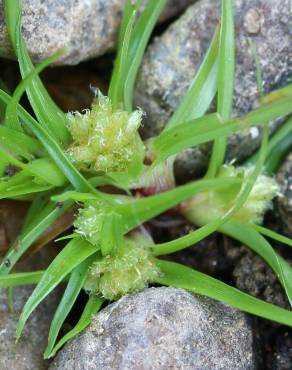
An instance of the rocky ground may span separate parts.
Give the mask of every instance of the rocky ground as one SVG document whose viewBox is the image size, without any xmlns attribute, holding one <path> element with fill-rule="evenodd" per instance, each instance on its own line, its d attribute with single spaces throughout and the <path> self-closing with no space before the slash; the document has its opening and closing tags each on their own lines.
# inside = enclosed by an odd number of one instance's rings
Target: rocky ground
<svg viewBox="0 0 292 370">
<path fill-rule="evenodd" d="M 0 369 L 40 370 L 81 369 L 243 369 L 287 370 L 292 368 L 292 330 L 239 312 L 215 301 L 170 288 L 152 288 L 124 298 L 104 308 L 95 318 L 89 329 L 65 346 L 50 365 L 41 358 L 48 329 L 48 317 L 52 314 L 59 292 L 52 296 L 36 314 L 27 329 L 21 342 L 14 344 L 13 333 L 19 310 L 32 288 L 14 289 L 14 313 L 8 307 L 6 291 L 0 291 Z M 64 111 L 89 108 L 93 95 L 88 86 L 95 86 L 106 92 L 113 61 L 113 51 L 123 4 L 123 0 L 97 1 L 50 0 L 42 2 L 27 0 L 24 7 L 23 29 L 28 48 L 35 62 L 63 47 L 67 49 L 60 66 L 46 70 L 42 75 L 49 92 Z M 135 101 L 146 113 L 141 134 L 145 139 L 159 133 L 183 96 L 202 60 L 219 17 L 219 2 L 215 0 L 183 1 L 170 1 L 147 51 L 137 82 Z M 263 73 L 263 87 L 266 93 L 280 86 L 287 84 L 292 74 L 292 0 L 234 0 L 237 42 L 237 58 L 234 115 L 245 113 L 257 104 L 258 94 L 254 57 L 250 45 L 254 44 Z M 180 262 L 207 273 L 260 298 L 287 308 L 288 302 L 275 276 L 262 260 L 237 243 L 222 235 L 213 235 L 197 245 L 167 258 Z M 266 215 L 265 224 L 292 237 L 292 157 L 290 153 L 280 168 L 277 177 L 281 192 L 275 201 L 274 209 Z M 0 257 L 15 236 L 26 209 L 25 205 L 1 202 L 0 213 Z M 178 181 L 183 182 L 196 177 L 205 169 L 209 154 L 209 145 L 185 151 L 176 161 L 176 174 Z M 231 137 L 228 144 L 228 160 L 242 161 L 259 147 L 260 129 L 251 129 Z M 192 227 L 179 219 L 177 227 L 161 228 L 163 222 L 151 225 L 156 241 L 167 240 L 189 232 Z M 12 91 L 19 78 L 15 62 L 2 58 L 0 62 L 0 76 Z M 3 4 L 0 0 L 0 53 L 2 57 L 12 57 L 5 30 Z M 20 267 L 25 270 L 33 263 L 34 268 L 39 268 L 52 257 L 46 255 Z M 274 244 L 281 254 L 292 261 L 292 254 L 289 248 Z M 76 307 L 67 324 L 68 328 L 76 321 L 79 309 Z M 274 129 L 282 122 L 275 122 L 270 125 Z M 178 16 L 189 5 L 187 12 Z"/>
</svg>

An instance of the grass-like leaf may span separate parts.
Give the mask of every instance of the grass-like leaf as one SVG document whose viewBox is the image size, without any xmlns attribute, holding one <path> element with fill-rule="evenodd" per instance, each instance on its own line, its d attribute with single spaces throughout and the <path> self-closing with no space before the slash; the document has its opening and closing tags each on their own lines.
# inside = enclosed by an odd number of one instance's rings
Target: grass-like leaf
<svg viewBox="0 0 292 370">
<path fill-rule="evenodd" d="M 218 60 L 219 40 L 219 27 L 217 27 L 214 34 L 213 39 L 204 59 L 190 87 L 178 107 L 170 118 L 165 127 L 165 131 L 182 123 L 201 117 L 208 109 L 216 93 L 217 89 Z"/>
<path fill-rule="evenodd" d="M 167 0 L 149 0 L 145 6 L 144 12 L 136 19 L 142 1 L 137 1 L 135 5 L 129 0 L 127 0 L 124 15 L 121 26 L 119 38 L 117 58 L 114 68 L 109 89 L 109 96 L 115 106 L 122 103 L 127 111 L 132 112 L 132 107 L 133 93 L 136 76 L 144 54 L 150 36 L 158 18 Z"/>
<path fill-rule="evenodd" d="M 96 296 L 92 295 L 89 299 L 80 318 L 80 319 L 74 328 L 65 335 L 57 344 L 48 356 L 47 358 L 52 357 L 56 354 L 56 353 L 64 344 L 82 331 L 91 323 L 91 319 L 93 315 L 97 313 L 100 309 L 104 301 L 103 299 Z"/>
<path fill-rule="evenodd" d="M 58 143 L 50 134 L 45 127 L 43 127 L 32 117 L 22 108 L 18 105 L 18 110 L 21 118 L 23 119 L 23 123 L 25 127 L 31 131 L 39 140 L 47 151 L 50 156 L 60 169 L 69 181 L 74 186 L 76 190 L 83 191 L 95 192 L 95 190 L 79 171 L 75 167 L 71 162 Z M 4 92 L 0 90 L 0 99 L 7 104 L 11 101 L 11 97 Z"/>
<path fill-rule="evenodd" d="M 262 301 L 238 290 L 224 283 L 205 274 L 199 272 L 192 269 L 176 263 L 158 260 L 157 263 L 165 276 L 158 278 L 157 282 L 164 285 L 168 285 L 179 288 L 185 289 L 191 292 L 209 297 L 223 302 L 241 310 L 285 325 L 292 326 L 292 312 Z"/>
<path fill-rule="evenodd" d="M 3 102 L 0 101 L 0 125 L 3 121 L 5 116 L 5 112 L 6 106 Z M 5 92 L 9 93 L 8 89 L 6 85 L 0 77 L 0 89 L 5 91 Z"/>
<path fill-rule="evenodd" d="M 6 276 L 1 276 L 0 279 L 0 288 L 9 288 L 18 286 L 29 285 L 37 284 L 41 279 L 44 273 L 44 271 L 36 271 L 32 272 L 29 272 L 13 273 Z"/>
<path fill-rule="evenodd" d="M 222 226 L 221 226 L 219 230 L 224 233 L 239 241 L 251 249 L 263 258 L 272 269 L 280 281 L 287 294 L 290 304 L 292 304 L 292 268 L 281 256 L 276 253 L 272 247 L 265 238 L 261 236 L 259 232 L 251 226 L 245 225 L 240 224 L 234 220 L 230 220 Z"/>
<path fill-rule="evenodd" d="M 11 129 L 2 125 L 0 127 L 0 147 L 4 148 L 8 150 L 15 155 L 19 157 L 23 158 L 27 160 L 31 160 L 35 156 L 37 156 L 42 153 L 43 149 L 38 140 L 28 135 L 17 130 Z"/>
<path fill-rule="evenodd" d="M 55 313 L 51 324 L 48 339 L 48 345 L 45 351 L 44 356 L 45 358 L 49 358 L 54 347 L 60 330 L 64 322 L 77 298 L 83 286 L 87 276 L 89 268 L 93 261 L 93 257 L 89 257 L 75 268 L 71 273 L 66 289 Z"/>
<path fill-rule="evenodd" d="M 63 279 L 68 274 L 77 266 L 90 256 L 96 252 L 97 248 L 92 245 L 81 238 L 73 238 L 57 256 L 46 270 L 40 281 L 25 305 L 22 312 L 17 325 L 16 336 L 19 338 L 26 322 L 32 312 L 40 303 Z"/>
<path fill-rule="evenodd" d="M 20 235 L 17 239 L 12 245 L 3 259 L 0 265 L 0 276 L 8 274 L 15 265 L 19 259 L 46 229 L 58 219 L 61 215 L 65 213 L 68 208 L 72 205 L 72 202 L 65 203 L 60 207 L 52 202 L 47 203 L 45 202 L 39 202 L 44 207 L 41 209 L 36 207 L 35 203 L 39 201 L 39 197 L 32 205 L 32 210 L 28 214 L 28 220 L 25 220 L 25 226 L 22 231 Z M 39 211 L 36 213 L 34 212 Z"/>
<path fill-rule="evenodd" d="M 261 234 L 279 242 L 285 244 L 289 246 L 292 246 L 292 239 L 291 239 L 273 231 L 269 229 L 259 225 L 253 224 L 252 227 Z"/>
<path fill-rule="evenodd" d="M 119 103 L 123 102 L 123 87 L 124 89 L 123 82 L 121 76 L 123 76 L 127 73 L 128 57 L 128 53 L 130 41 L 132 35 L 134 24 L 136 17 L 136 11 L 130 0 L 127 0 L 126 8 L 123 21 L 122 22 L 122 27 L 120 31 L 123 36 L 120 36 L 120 44 L 118 50 L 117 59 L 116 57 L 114 68 L 111 79 L 109 88 L 108 95 L 114 107 L 117 107 Z"/>
<path fill-rule="evenodd" d="M 17 107 L 20 100 L 23 94 L 28 87 L 31 82 L 35 77 L 39 75 L 40 72 L 50 64 L 57 60 L 61 54 L 58 53 L 46 59 L 34 68 L 33 68 L 31 73 L 30 73 L 23 79 L 21 81 L 17 87 L 14 91 L 12 98 L 6 108 L 4 123 L 7 127 L 17 130 L 22 131 L 22 127 L 18 119 L 17 111 Z"/>
<path fill-rule="evenodd" d="M 158 244 L 152 245 L 153 253 L 156 256 L 164 255 L 174 253 L 184 249 L 193 245 L 199 242 L 217 230 L 223 223 L 227 221 L 226 219 L 220 218 L 203 226 L 198 229 L 187 234 L 181 237 L 171 241 Z"/>
<path fill-rule="evenodd" d="M 29 179 L 28 179 L 24 181 L 20 179 L 19 180 L 19 184 L 12 183 L 13 179 L 9 180 L 4 182 L 6 183 L 0 183 L 0 199 L 12 199 L 14 198 L 41 192 L 46 191 L 52 189 L 52 185 L 47 185 L 33 184 L 31 180 Z"/>
<path fill-rule="evenodd" d="M 54 137 L 54 139 L 65 145 L 68 144 L 70 136 L 65 124 L 66 118 L 64 114 L 52 100 L 38 76 L 36 74 L 31 83 L 27 88 L 27 94 L 31 104 L 37 117 L 42 124 L 47 126 L 50 132 Z M 8 32 L 15 52 L 17 56 L 22 76 L 24 78 L 34 70 L 34 68 L 27 51 L 21 33 L 21 11 L 20 0 L 6 0 L 5 4 L 6 20 Z"/>
<path fill-rule="evenodd" d="M 159 163 L 167 158 L 195 145 L 214 140 L 220 136 L 226 136 L 238 131 L 265 123 L 277 118 L 292 113 L 292 107 L 291 103 L 292 95 L 292 84 L 286 87 L 278 90 L 266 96 L 261 107 L 251 112 L 240 118 L 232 119 L 224 124 L 220 124 L 220 117 L 216 114 L 210 114 L 192 121 L 184 123 L 167 131 L 160 134 L 153 142 L 153 150 L 156 156 L 155 164 Z"/>
<path fill-rule="evenodd" d="M 219 56 L 218 79 L 217 110 L 223 123 L 229 120 L 232 112 L 232 107 L 234 84 L 235 54 L 235 48 L 234 25 L 232 4 L 232 0 L 221 0 L 221 26 L 220 35 Z M 218 136 L 215 140 L 208 168 L 207 176 L 214 177 L 224 162 L 226 149 L 226 144 L 227 140 L 225 136 Z"/>
<path fill-rule="evenodd" d="M 142 14 L 138 20 L 132 33 L 128 58 L 128 71 L 125 78 L 124 83 L 124 106 L 127 111 L 131 112 L 132 110 L 133 95 L 135 80 L 148 42 L 154 27 L 161 12 L 165 5 L 168 0 L 148 0 L 148 1 Z"/>
<path fill-rule="evenodd" d="M 271 175 L 277 170 L 285 156 L 289 153 L 289 151 L 292 147 L 292 118 L 290 117 L 276 132 L 271 138 L 268 145 L 268 151 L 267 156 L 265 162 L 265 172 Z M 247 164 L 254 163 L 257 159 L 259 155 L 258 150 L 255 154 L 246 161 Z"/>
<path fill-rule="evenodd" d="M 131 201 L 128 203 L 121 204 L 116 206 L 115 210 L 123 216 L 124 220 L 124 230 L 128 231 L 135 227 L 140 225 L 144 222 L 175 206 L 194 195 L 200 192 L 215 189 L 223 189 L 233 185 L 239 185 L 240 180 L 233 178 L 228 177 L 222 178 L 196 181 L 156 195 L 149 197 Z"/>
</svg>

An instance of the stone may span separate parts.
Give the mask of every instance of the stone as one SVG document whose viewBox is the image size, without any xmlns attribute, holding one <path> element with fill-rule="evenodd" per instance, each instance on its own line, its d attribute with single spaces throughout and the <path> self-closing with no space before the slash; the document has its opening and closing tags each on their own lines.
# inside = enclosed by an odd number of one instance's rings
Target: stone
<svg viewBox="0 0 292 370">
<path fill-rule="evenodd" d="M 61 296 L 61 289 L 57 288 L 45 299 L 31 315 L 25 327 L 22 335 L 17 344 L 15 341 L 15 332 L 17 323 L 22 309 L 34 288 L 33 286 L 23 286 L 13 288 L 12 292 L 13 304 L 10 308 L 9 301 L 8 290 L 0 288 L 0 370 L 47 370 L 50 362 L 43 360 L 43 354 L 47 344 L 47 339 L 51 321 Z M 35 254 L 24 259 L 17 264 L 17 271 L 25 272 L 45 269 L 54 257 L 56 253 L 53 246 L 49 245 L 50 249 L 43 249 Z"/>
<path fill-rule="evenodd" d="M 53 293 L 41 304 L 37 310 L 32 313 L 31 318 L 28 322 L 18 343 L 15 342 L 15 335 L 16 325 L 22 308 L 32 291 L 33 287 L 18 287 L 13 289 L 13 310 L 12 313 L 8 305 L 8 299 L 7 290 L 0 288 L 0 370 L 44 370 L 48 368 L 48 362 L 43 360 L 43 353 L 46 347 L 50 323 L 57 306 L 57 295 Z"/>
<path fill-rule="evenodd" d="M 76 64 L 82 61 L 90 58 L 99 56 L 114 49 L 125 0 L 48 0 L 44 1 L 34 0 L 27 0 L 23 2 L 23 30 L 24 38 L 30 54 L 35 62 L 45 58 L 61 49 L 65 50 L 64 55 L 58 64 Z M 9 40 L 7 35 L 5 23 L 4 0 L 0 0 L 0 55 L 7 57 L 12 57 L 12 53 Z M 171 0 L 166 7 L 161 19 L 165 19 L 175 15 L 195 0 L 180 0 L 179 2 Z"/>
<path fill-rule="evenodd" d="M 277 207 L 285 232 L 290 236 L 292 236 L 292 153 L 288 155 L 288 156 L 279 170 L 277 176 L 277 180 L 280 186 L 280 193 L 277 199 Z"/>
<path fill-rule="evenodd" d="M 148 289 L 136 294 L 125 296 L 115 303 L 108 306 L 95 316 L 91 325 L 83 332 L 66 345 L 55 358 L 49 369 L 54 370 L 95 370 L 99 369 L 108 370 L 137 370 L 149 370 L 190 369 L 195 370 L 210 369 L 215 370 L 219 369 L 250 370 L 256 368 L 253 337 L 249 317 L 245 314 L 216 301 L 203 297 L 192 295 L 184 290 L 165 287 Z"/>
<path fill-rule="evenodd" d="M 213 33 L 220 17 L 220 1 L 214 0 L 200 0 L 193 5 L 159 37 L 154 40 L 145 56 L 138 79 L 136 89 L 136 104 L 146 112 L 146 117 L 142 131 L 143 138 L 148 138 L 157 135 L 163 128 L 171 114 L 175 110 L 184 94 L 187 90 L 203 58 L 212 38 Z M 259 96 L 256 79 L 256 64 L 249 40 L 251 40 L 256 52 L 262 72 L 264 92 L 267 93 L 276 88 L 286 84 L 292 72 L 292 48 L 291 37 L 292 23 L 291 0 L 279 0 L 276 7 L 274 0 L 233 0 L 236 35 L 236 67 L 234 105 L 234 116 L 241 115 L 249 111 L 254 107 Z M 201 174 L 208 162 L 210 145 L 204 145 L 193 149 L 189 149 L 178 156 L 176 163 L 177 177 L 189 179 Z M 257 149 L 260 141 L 261 133 L 260 128 L 251 128 L 230 137 L 228 142 L 227 161 L 233 160 L 242 161 Z"/>
</svg>

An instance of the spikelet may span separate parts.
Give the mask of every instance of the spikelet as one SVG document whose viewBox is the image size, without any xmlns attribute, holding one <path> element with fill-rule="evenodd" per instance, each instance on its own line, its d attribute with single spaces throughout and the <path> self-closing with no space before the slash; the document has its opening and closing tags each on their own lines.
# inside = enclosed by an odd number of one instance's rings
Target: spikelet
<svg viewBox="0 0 292 370">
<path fill-rule="evenodd" d="M 160 275 L 160 271 L 153 259 L 150 250 L 142 237 L 138 236 L 130 236 L 123 239 L 122 243 L 116 247 L 113 253 L 104 257 L 100 260 L 94 263 L 90 271 L 87 281 L 84 288 L 91 293 L 100 294 L 106 299 L 111 300 L 115 300 L 126 294 L 142 290 L 147 287 L 149 283 L 153 282 Z"/>
<path fill-rule="evenodd" d="M 182 210 L 186 218 L 198 225 L 203 225 L 216 219 L 223 216 L 233 206 L 234 200 L 239 190 L 239 188 L 234 187 L 227 190 L 214 190 L 201 193 L 195 196 L 189 201 L 184 203 Z M 260 224 L 262 223 L 265 212 L 272 207 L 272 200 L 280 190 L 277 183 L 273 178 L 263 175 L 259 175 L 245 203 L 232 217 L 243 223 L 253 223 Z M 221 177 L 237 177 L 243 180 L 243 186 L 250 176 L 253 170 L 253 167 L 234 167 L 230 165 L 224 165 L 221 170 L 218 176 Z"/>
<path fill-rule="evenodd" d="M 144 146 L 138 133 L 138 129 L 141 124 L 142 116 L 142 110 L 137 110 L 131 113 L 118 109 L 113 109 L 110 99 L 98 92 L 90 110 L 87 110 L 82 114 L 78 112 L 67 114 L 67 124 L 73 140 L 67 151 L 67 153 L 75 165 L 81 170 L 106 173 L 117 172 L 127 172 L 130 166 L 135 160 L 143 158 Z"/>
</svg>

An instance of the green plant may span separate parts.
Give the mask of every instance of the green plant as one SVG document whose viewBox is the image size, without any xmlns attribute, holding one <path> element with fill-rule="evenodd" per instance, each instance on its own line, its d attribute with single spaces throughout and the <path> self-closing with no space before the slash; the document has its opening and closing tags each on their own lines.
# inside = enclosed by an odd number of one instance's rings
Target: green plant
<svg viewBox="0 0 292 370">
<path fill-rule="evenodd" d="M 149 0 L 144 11 L 139 13 L 140 2 L 127 1 L 120 30 L 117 56 L 107 97 L 97 95 L 90 111 L 65 115 L 52 101 L 41 82 L 38 75 L 45 66 L 60 55 L 55 56 L 35 67 L 31 62 L 22 38 L 20 27 L 20 0 L 5 0 L 6 18 L 11 41 L 16 53 L 23 79 L 12 96 L 0 90 L 3 123 L 0 127 L 0 167 L 3 174 L 0 185 L 0 198 L 31 199 L 31 206 L 16 244 L 12 245 L 0 266 L 0 288 L 26 284 L 38 284 L 22 311 L 17 329 L 18 338 L 29 316 L 42 300 L 61 282 L 67 282 L 67 287 L 52 321 L 45 358 L 53 356 L 60 347 L 89 324 L 92 315 L 98 311 L 105 300 L 114 300 L 127 293 L 140 290 L 153 282 L 182 288 L 217 299 L 247 312 L 284 324 L 292 326 L 292 313 L 248 295 L 211 277 L 178 264 L 165 261 L 157 257 L 189 247 L 217 230 L 242 242 L 261 256 L 274 271 L 292 303 L 291 267 L 272 247 L 264 235 L 292 246 L 292 241 L 259 225 L 277 190 L 276 182 L 263 173 L 266 164 L 271 175 L 290 144 L 286 139 L 291 130 L 291 119 L 287 121 L 269 143 L 267 122 L 291 113 L 292 85 L 287 86 L 261 98 L 259 108 L 239 118 L 231 118 L 235 59 L 232 0 L 222 1 L 222 17 L 206 55 L 184 98 L 160 135 L 144 143 L 137 132 L 142 116 L 140 111 L 133 111 L 132 104 L 135 79 L 151 32 L 166 0 Z M 74 232 L 65 239 L 71 239 L 45 271 L 37 271 L 26 273 L 10 273 L 19 259 L 42 234 L 75 204 L 80 206 L 74 225 Z M 202 179 L 180 186 L 175 186 L 173 165 L 176 155 L 185 149 L 209 141 L 215 141 L 207 173 Z M 235 167 L 224 164 L 227 136 L 235 132 L 255 125 L 264 125 L 262 143 L 258 152 L 245 167 Z M 184 237 L 156 245 L 142 224 L 173 207 L 199 228 Z M 88 292 L 88 301 L 77 325 L 57 342 L 59 331 L 82 288 Z M 25 90 L 35 114 L 35 119 L 19 105 L 19 100 Z M 217 112 L 206 113 L 217 93 Z M 13 165 L 17 170 L 13 176 L 4 176 L 7 165 Z M 105 192 L 103 185 L 119 188 L 118 192 Z"/>
</svg>

